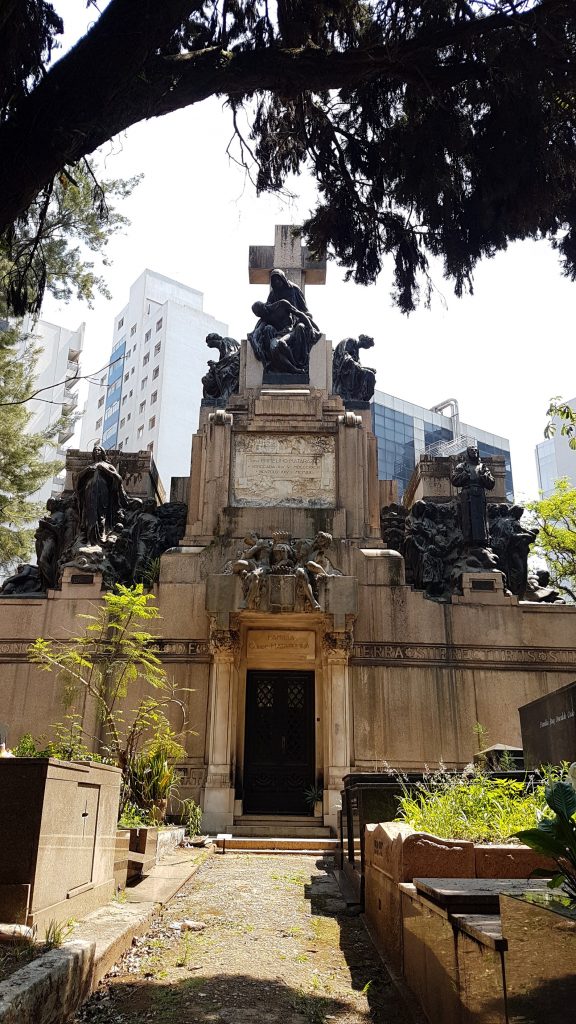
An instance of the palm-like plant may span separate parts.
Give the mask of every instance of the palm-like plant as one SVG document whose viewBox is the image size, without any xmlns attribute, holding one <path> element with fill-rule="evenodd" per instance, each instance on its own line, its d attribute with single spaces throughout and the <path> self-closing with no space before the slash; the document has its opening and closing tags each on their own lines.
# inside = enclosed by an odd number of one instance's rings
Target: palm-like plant
<svg viewBox="0 0 576 1024">
<path fill-rule="evenodd" d="M 576 903 L 576 822 L 574 816 L 576 812 L 576 791 L 569 782 L 555 781 L 546 786 L 545 794 L 547 804 L 555 814 L 555 817 L 542 816 L 537 827 L 517 832 L 513 834 L 534 850 L 552 858 L 556 863 L 558 870 L 548 883 L 549 887 L 554 888 L 562 886 L 572 902 Z M 538 871 L 533 874 L 545 875 L 545 871 Z"/>
</svg>

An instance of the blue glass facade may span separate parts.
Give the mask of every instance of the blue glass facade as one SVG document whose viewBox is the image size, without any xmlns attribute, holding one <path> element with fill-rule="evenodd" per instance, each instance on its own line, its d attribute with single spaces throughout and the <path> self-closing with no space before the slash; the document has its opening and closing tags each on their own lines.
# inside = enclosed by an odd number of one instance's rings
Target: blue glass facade
<svg viewBox="0 0 576 1024">
<path fill-rule="evenodd" d="M 104 420 L 102 430 L 102 440 L 107 448 L 116 448 L 118 439 L 118 427 L 120 415 L 120 410 L 126 341 L 125 335 L 117 342 L 112 351 L 108 374 L 106 398 L 104 409 Z"/>
<path fill-rule="evenodd" d="M 440 442 L 454 440 L 451 418 L 382 393 L 376 392 L 372 404 L 372 427 L 378 443 L 378 474 L 380 479 L 395 480 L 398 484 L 399 497 L 402 497 L 420 454 L 432 445 Z M 506 475 L 506 488 L 509 499 L 513 498 L 513 482 L 509 448 L 489 442 L 500 440 L 506 443 L 505 439 L 496 437 L 488 432 L 461 424 L 460 433 L 476 438 L 481 456 L 503 455 L 505 459 Z"/>
</svg>

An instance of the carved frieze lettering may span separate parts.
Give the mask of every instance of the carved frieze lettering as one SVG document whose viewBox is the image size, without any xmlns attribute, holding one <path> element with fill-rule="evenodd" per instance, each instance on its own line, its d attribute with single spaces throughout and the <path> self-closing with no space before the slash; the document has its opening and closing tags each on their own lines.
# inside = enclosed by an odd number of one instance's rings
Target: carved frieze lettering
<svg viewBox="0 0 576 1024">
<path fill-rule="evenodd" d="M 389 644 L 369 642 L 354 644 L 350 663 L 364 664 L 368 663 L 381 664 L 404 662 L 417 662 L 464 664 L 474 663 L 489 666 L 529 667 L 546 665 L 563 666 L 576 669 L 576 649 L 555 649 L 519 647 L 503 648 L 472 646 L 423 645 L 413 644 Z"/>
</svg>

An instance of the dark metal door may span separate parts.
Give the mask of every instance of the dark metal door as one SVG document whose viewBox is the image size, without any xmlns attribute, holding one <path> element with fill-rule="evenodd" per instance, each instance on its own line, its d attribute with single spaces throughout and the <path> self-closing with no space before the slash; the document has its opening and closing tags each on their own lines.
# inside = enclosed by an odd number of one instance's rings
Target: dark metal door
<svg viewBox="0 0 576 1024">
<path fill-rule="evenodd" d="M 314 672 L 249 671 L 247 679 L 245 763 L 244 768 L 244 814 L 308 814 L 311 809 L 305 799 L 304 792 L 314 781 Z"/>
</svg>

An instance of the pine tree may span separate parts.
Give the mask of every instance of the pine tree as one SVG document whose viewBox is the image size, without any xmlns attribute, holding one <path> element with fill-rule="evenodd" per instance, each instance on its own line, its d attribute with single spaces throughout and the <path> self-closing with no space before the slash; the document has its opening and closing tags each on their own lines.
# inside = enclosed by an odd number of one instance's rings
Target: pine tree
<svg viewBox="0 0 576 1024">
<path fill-rule="evenodd" d="M 16 328 L 7 328 L 0 332 L 0 574 L 5 574 L 16 561 L 27 561 L 32 553 L 35 522 L 43 507 L 30 501 L 30 496 L 63 467 L 62 463 L 54 459 L 45 461 L 45 447 L 55 441 L 64 424 L 65 417 L 58 419 L 44 431 L 25 433 L 33 414 L 24 402 L 31 390 L 38 350 L 30 343 L 17 352 L 19 332 Z"/>
</svg>

